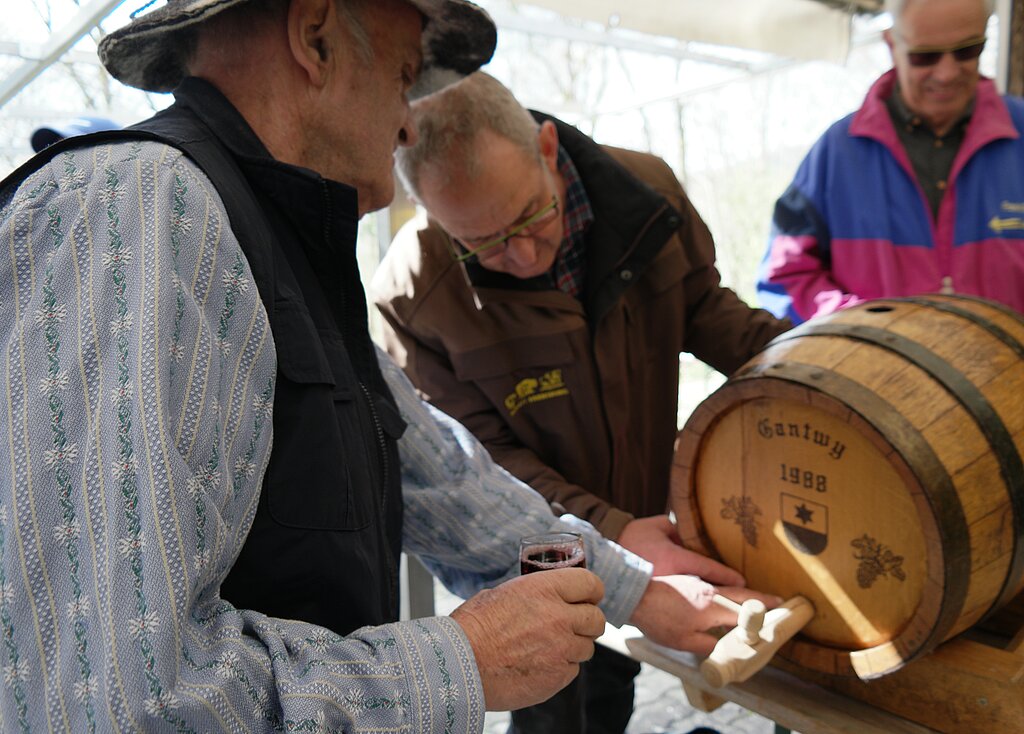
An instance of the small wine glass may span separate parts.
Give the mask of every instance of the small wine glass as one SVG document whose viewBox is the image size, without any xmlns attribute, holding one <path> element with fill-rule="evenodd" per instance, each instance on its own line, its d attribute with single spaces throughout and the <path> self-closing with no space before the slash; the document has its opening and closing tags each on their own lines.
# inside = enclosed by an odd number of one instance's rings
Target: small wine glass
<svg viewBox="0 0 1024 734">
<path fill-rule="evenodd" d="M 521 575 L 533 572 L 568 567 L 577 567 L 586 568 L 586 557 L 582 535 L 578 533 L 559 532 L 522 537 L 520 544 L 520 563 Z"/>
</svg>

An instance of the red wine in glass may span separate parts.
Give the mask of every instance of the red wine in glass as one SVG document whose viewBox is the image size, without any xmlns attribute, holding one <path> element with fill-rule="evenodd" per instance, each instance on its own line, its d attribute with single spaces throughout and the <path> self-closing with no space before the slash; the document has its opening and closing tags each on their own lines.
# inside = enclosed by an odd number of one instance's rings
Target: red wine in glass
<svg viewBox="0 0 1024 734">
<path fill-rule="evenodd" d="M 520 546 L 520 565 L 521 575 L 539 571 L 570 567 L 586 568 L 586 558 L 582 536 L 576 533 L 551 533 L 522 538 Z"/>
</svg>

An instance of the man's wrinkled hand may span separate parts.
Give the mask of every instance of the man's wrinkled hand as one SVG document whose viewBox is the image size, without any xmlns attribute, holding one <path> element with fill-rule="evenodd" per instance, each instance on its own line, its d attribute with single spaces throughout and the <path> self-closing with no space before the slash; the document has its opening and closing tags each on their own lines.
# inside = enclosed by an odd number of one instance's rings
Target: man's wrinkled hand
<svg viewBox="0 0 1024 734">
<path fill-rule="evenodd" d="M 709 655 L 718 639 L 707 631 L 718 626 L 733 627 L 737 622 L 737 614 L 712 601 L 717 592 L 739 604 L 753 597 L 762 600 L 769 609 L 779 606 L 783 600 L 774 596 L 739 587 L 716 587 L 695 576 L 676 575 L 652 578 L 630 621 L 654 642 L 672 648 L 692 652 L 702 656 Z"/>
<path fill-rule="evenodd" d="M 604 632 L 605 619 L 597 604 L 603 596 L 603 583 L 593 573 L 579 568 L 566 568 L 535 573 L 513 579 L 495 588 L 479 593 L 454 610 L 451 616 L 463 629 L 473 649 L 483 685 L 486 708 L 493 711 L 514 710 L 545 701 L 573 680 L 579 671 L 579 663 L 593 657 L 594 639 Z"/>
<path fill-rule="evenodd" d="M 712 559 L 682 547 L 675 527 L 666 514 L 632 520 L 624 527 L 616 542 L 623 547 L 651 562 L 654 566 L 654 576 L 664 576 L 680 574 L 695 575 L 711 583 L 726 586 L 745 586 L 745 580 L 738 572 Z"/>
</svg>

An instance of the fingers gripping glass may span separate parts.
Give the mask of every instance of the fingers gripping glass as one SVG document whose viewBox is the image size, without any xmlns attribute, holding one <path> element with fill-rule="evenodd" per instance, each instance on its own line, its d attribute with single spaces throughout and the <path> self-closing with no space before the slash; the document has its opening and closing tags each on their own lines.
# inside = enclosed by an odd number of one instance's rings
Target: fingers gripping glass
<svg viewBox="0 0 1024 734">
<path fill-rule="evenodd" d="M 986 43 L 986 37 L 980 37 L 971 39 L 952 47 L 924 47 L 907 49 L 907 57 L 910 65 L 916 67 L 924 67 L 936 65 L 946 53 L 951 53 L 958 62 L 964 62 L 976 59 L 981 55 Z"/>
<path fill-rule="evenodd" d="M 486 260 L 503 252 L 509 240 L 515 237 L 532 237 L 553 221 L 558 216 L 558 196 L 553 196 L 549 203 L 520 223 L 510 228 L 506 233 L 489 240 L 485 240 L 481 243 L 477 241 L 454 239 L 465 251 L 461 253 L 449 244 L 453 256 L 457 262 L 462 262 L 476 256 L 479 260 Z"/>
</svg>

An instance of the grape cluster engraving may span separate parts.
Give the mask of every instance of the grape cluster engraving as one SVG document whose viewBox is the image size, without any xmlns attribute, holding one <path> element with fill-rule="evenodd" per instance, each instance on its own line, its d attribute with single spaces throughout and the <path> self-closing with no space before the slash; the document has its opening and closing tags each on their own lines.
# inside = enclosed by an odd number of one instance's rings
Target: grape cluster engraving
<svg viewBox="0 0 1024 734">
<path fill-rule="evenodd" d="M 856 550 L 853 554 L 854 558 L 860 561 L 857 571 L 857 580 L 860 588 L 869 589 L 880 576 L 885 577 L 890 575 L 902 582 L 906 579 L 906 574 L 902 568 L 903 556 L 896 555 L 888 548 L 874 539 L 865 534 L 850 543 Z"/>
<path fill-rule="evenodd" d="M 755 504 L 751 498 L 746 496 L 742 497 L 733 496 L 722 500 L 723 507 L 720 514 L 723 519 L 732 519 L 736 524 L 740 525 L 744 539 L 752 547 L 757 548 L 758 542 L 758 534 L 756 516 L 763 514 L 760 508 Z"/>
</svg>

